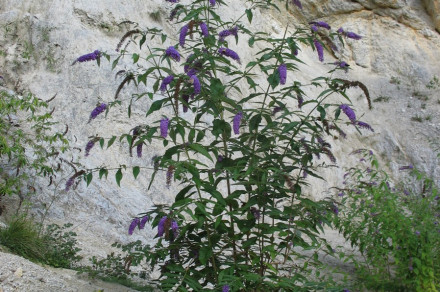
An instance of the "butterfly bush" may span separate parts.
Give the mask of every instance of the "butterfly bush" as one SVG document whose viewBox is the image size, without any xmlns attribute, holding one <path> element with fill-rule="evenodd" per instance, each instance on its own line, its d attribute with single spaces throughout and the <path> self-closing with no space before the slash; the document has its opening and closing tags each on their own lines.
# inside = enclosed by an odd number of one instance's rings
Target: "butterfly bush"
<svg viewBox="0 0 440 292">
<path fill-rule="evenodd" d="M 130 44 L 117 56 L 103 54 L 119 72 L 125 72 L 127 77 L 118 87 L 118 93 L 128 84 L 135 84 L 137 92 L 128 100 L 118 99 L 118 104 L 127 106 L 128 119 L 124 123 L 136 122 L 136 131 L 100 139 L 100 144 L 107 138 L 109 147 L 114 141 L 128 142 L 130 157 L 135 145 L 138 158 L 148 155 L 143 148 L 156 149 L 150 165 L 143 165 L 141 159 L 132 159 L 134 177 L 141 175 L 151 181 L 141 189 L 154 190 L 160 182 L 167 192 L 158 195 L 171 200 L 169 204 L 149 205 L 147 210 L 134 218 L 128 227 L 129 234 L 143 230 L 148 221 L 157 233 L 154 244 L 145 249 L 144 260 L 162 275 L 156 284 L 163 290 L 202 291 L 287 291 L 309 287 L 311 292 L 320 285 L 311 278 L 316 277 L 325 282 L 329 279 L 314 274 L 320 267 L 319 259 L 310 258 L 306 261 L 310 268 L 298 261 L 297 250 L 304 248 L 311 250 L 326 249 L 328 245 L 319 233 L 328 222 L 328 216 L 340 215 L 340 203 L 330 199 L 312 201 L 303 192 L 311 177 L 320 177 L 318 165 L 335 165 L 337 161 L 329 137 L 346 136 L 341 127 L 353 127 L 374 131 L 366 122 L 357 121 L 353 108 L 342 103 L 349 94 L 349 88 L 360 83 L 334 78 L 332 72 L 337 69 L 346 69 L 348 65 L 339 55 L 324 65 L 324 48 L 333 40 L 355 36 L 342 30 L 335 33 L 327 22 L 318 21 L 290 26 L 280 38 L 256 32 L 254 12 L 268 7 L 266 1 L 252 0 L 245 6 L 237 5 L 242 17 L 225 21 L 216 8 L 227 6 L 227 1 L 202 1 L 169 1 L 170 22 L 166 32 L 158 28 L 141 29 L 136 25 L 129 35 L 136 41 L 137 51 L 133 55 L 133 65 L 119 64 L 120 59 L 131 52 Z M 309 82 L 300 82 L 297 75 L 301 56 L 306 51 L 317 51 L 318 57 L 311 66 L 329 67 L 329 74 Z M 119 187 L 129 165 L 116 166 L 115 178 Z M 109 108 L 102 104 L 90 114 L 90 121 Z M 340 122 L 339 111 L 344 111 L 352 124 Z M 243 59 L 230 46 L 235 40 L 239 44 Z M 303 5 L 297 0 L 285 0 L 301 10 Z M 99 166 L 100 177 L 112 171 Z M 156 38 L 163 44 L 155 47 L 149 40 Z M 312 83 L 322 94 L 307 90 Z M 160 147 L 147 147 L 154 143 L 160 143 Z M 298 269 L 292 269 L 293 262 L 298 264 Z M 195 38 L 194 31 L 201 33 Z M 141 99 L 147 103 L 138 104 Z"/>
</svg>

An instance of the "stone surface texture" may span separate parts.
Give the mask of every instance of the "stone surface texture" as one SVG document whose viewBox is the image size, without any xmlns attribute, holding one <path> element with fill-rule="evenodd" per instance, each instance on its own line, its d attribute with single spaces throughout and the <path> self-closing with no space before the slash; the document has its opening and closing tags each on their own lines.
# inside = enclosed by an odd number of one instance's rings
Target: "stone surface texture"
<svg viewBox="0 0 440 292">
<path fill-rule="evenodd" d="M 375 102 L 371 111 L 361 90 L 351 88 L 349 93 L 355 106 L 357 115 L 375 129 L 374 133 L 363 131 L 362 135 L 353 128 L 347 128 L 348 139 L 332 141 L 334 153 L 341 167 L 324 173 L 326 182 L 314 181 L 310 196 L 316 198 L 328 196 L 330 187 L 341 183 L 344 167 L 356 162 L 354 157 L 347 157 L 347 153 L 359 148 L 370 148 L 385 162 L 384 167 L 396 179 L 404 175 L 398 171 L 399 166 L 411 164 L 437 179 L 440 175 L 439 161 L 432 144 L 440 140 L 440 96 L 438 90 L 429 90 L 425 86 L 434 75 L 440 76 L 440 35 L 439 0 L 367 0 L 351 1 L 329 0 L 303 0 L 304 11 L 300 11 L 292 5 L 280 4 L 281 12 L 261 9 L 255 12 L 252 26 L 243 18 L 243 26 L 281 36 L 286 25 L 293 29 L 296 24 L 319 20 L 327 21 L 335 30 L 340 27 L 364 36 L 360 41 L 349 40 L 342 50 L 343 59 L 350 64 L 350 74 L 338 73 L 341 77 L 361 81 L 368 86 L 372 100 L 388 96 L 389 102 Z M 114 54 L 116 45 L 129 26 L 121 23 L 128 20 L 138 23 L 141 28 L 157 27 L 170 36 L 164 45 L 158 38 L 148 41 L 148 45 L 166 47 L 177 42 L 180 25 L 166 20 L 172 5 L 162 0 L 140 1 L 81 0 L 33 1 L 3 0 L 0 9 L 0 75 L 4 77 L 3 86 L 18 93 L 28 89 L 44 100 L 58 94 L 51 104 L 61 129 L 69 125 L 68 137 L 72 142 L 72 146 L 83 150 L 88 140 L 96 134 L 107 137 L 129 131 L 134 125 L 139 124 L 151 104 L 149 98 L 139 102 L 133 109 L 132 118 L 128 119 L 125 110 L 115 110 L 87 124 L 90 113 L 98 102 L 111 102 L 121 79 L 115 78 L 107 61 L 103 61 L 100 69 L 93 61 L 70 66 L 78 56 L 98 50 Z M 37 188 L 37 195 L 33 196 L 33 212 L 37 218 L 41 218 L 49 205 L 45 221 L 58 223 L 72 222 L 85 256 L 105 256 L 114 241 L 128 242 L 139 239 L 145 242 L 152 242 L 157 231 L 147 226 L 145 231 L 128 236 L 127 229 L 132 217 L 147 210 L 153 205 L 172 202 L 178 188 L 177 182 L 166 188 L 164 173 L 158 175 L 151 189 L 147 189 L 151 173 L 142 170 L 137 180 L 132 180 L 131 169 L 127 168 L 119 188 L 114 181 L 114 173 L 110 173 L 108 179 L 98 180 L 96 174 L 89 188 L 83 182 L 69 192 L 64 192 L 64 183 L 72 173 L 72 168 L 64 164 L 65 172 L 56 190 L 49 190 L 44 183 Z M 109 150 L 102 150 L 96 145 L 89 157 L 84 157 L 84 152 L 76 151 L 66 160 L 77 160 L 87 167 L 131 165 L 151 166 L 151 157 L 162 154 L 163 148 L 161 143 L 144 149 L 144 157 L 128 157 L 127 145 L 115 143 Z M 304 47 L 299 56 L 307 64 L 300 67 L 302 72 L 293 78 L 309 80 L 330 70 L 329 63 L 337 60 L 326 50 L 324 63 L 319 63 L 315 52 Z M 225 0 L 229 7 L 219 6 L 218 13 L 228 18 L 240 17 L 246 7 L 245 1 Z M 0 254 L 1 277 L 12 277 L 19 265 L 11 266 L 15 261 L 11 255 Z M 145 88 L 135 88 L 132 84 L 123 89 L 119 98 L 126 102 L 132 92 L 142 92 Z M 244 65 L 250 60 L 243 46 L 232 43 L 231 48 L 238 51 Z M 63 288 L 57 291 L 78 291 L 62 278 L 55 286 Z M 36 268 L 23 266 L 23 278 Z M 3 291 L 18 291 L 3 284 Z M 155 19 L 151 12 L 158 12 L 161 18 Z M 4 262 L 12 262 L 10 267 L 5 267 Z M 415 121 L 413 117 L 420 117 L 422 122 Z M 128 55 L 123 62 L 130 64 Z M 162 117 L 157 113 L 157 122 Z"/>
</svg>

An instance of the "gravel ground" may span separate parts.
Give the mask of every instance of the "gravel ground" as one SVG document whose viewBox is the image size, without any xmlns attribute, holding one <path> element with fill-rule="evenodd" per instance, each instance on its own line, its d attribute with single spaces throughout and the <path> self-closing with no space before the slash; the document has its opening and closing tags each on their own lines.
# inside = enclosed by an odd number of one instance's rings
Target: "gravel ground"
<svg viewBox="0 0 440 292">
<path fill-rule="evenodd" d="M 78 275 L 76 271 L 65 269 L 59 269 L 36 264 L 18 256 L 0 251 L 0 292 L 22 291 L 26 292 L 30 291 L 35 292 L 49 292 L 53 291 L 62 292 L 121 292 L 136 291 L 124 286 L 112 283 L 108 283 L 98 280 L 94 280 L 88 279 L 86 275 Z"/>
</svg>

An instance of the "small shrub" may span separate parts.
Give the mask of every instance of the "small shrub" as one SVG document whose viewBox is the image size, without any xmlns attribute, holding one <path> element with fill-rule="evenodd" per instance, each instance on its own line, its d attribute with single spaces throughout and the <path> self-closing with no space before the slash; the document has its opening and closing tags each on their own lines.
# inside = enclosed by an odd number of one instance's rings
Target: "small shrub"
<svg viewBox="0 0 440 292">
<path fill-rule="evenodd" d="M 439 193 L 434 183 L 413 169 L 412 165 L 400 167 L 400 171 L 411 171 L 416 178 L 416 182 L 409 180 L 395 187 L 392 186 L 386 173 L 378 170 L 378 164 L 374 156 L 365 151 L 363 159 L 370 162 L 366 168 L 353 168 L 344 177 L 345 186 L 340 191 L 340 205 L 339 214 L 334 221 L 335 225 L 344 236 L 354 246 L 358 247 L 364 260 L 355 260 L 360 285 L 375 291 L 437 291 L 440 287 L 440 235 L 439 218 L 440 214 Z"/>
</svg>

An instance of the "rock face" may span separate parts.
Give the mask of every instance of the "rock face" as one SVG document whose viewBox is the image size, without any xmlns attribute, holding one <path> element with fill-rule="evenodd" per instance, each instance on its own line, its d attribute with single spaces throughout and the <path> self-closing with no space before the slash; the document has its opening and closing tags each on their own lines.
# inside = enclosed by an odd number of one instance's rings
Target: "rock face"
<svg viewBox="0 0 440 292">
<path fill-rule="evenodd" d="M 395 178 L 399 178 L 398 166 L 412 164 L 436 178 L 440 177 L 438 160 L 430 143 L 438 142 L 440 130 L 440 97 L 437 91 L 427 89 L 425 85 L 436 75 L 440 76 L 440 35 L 434 29 L 440 30 L 439 1 L 431 0 L 419 1 L 390 0 L 386 1 L 372 0 L 346 1 L 329 0 L 325 1 L 303 1 L 304 8 L 302 12 L 291 5 L 280 14 L 263 10 L 255 12 L 252 27 L 278 36 L 285 24 L 303 23 L 315 20 L 325 20 L 333 27 L 356 32 L 364 37 L 359 42 L 349 41 L 343 52 L 344 60 L 351 65 L 352 79 L 361 81 L 368 86 L 372 99 L 376 100 L 370 112 L 360 90 L 352 89 L 350 94 L 360 116 L 374 128 L 375 132 L 361 136 L 353 129 L 346 141 L 334 141 L 334 153 L 343 166 L 346 154 L 358 148 L 370 148 L 384 160 L 390 162 L 386 166 Z M 112 54 L 120 38 L 129 27 L 121 23 L 128 20 L 139 23 L 142 28 L 153 26 L 161 29 L 175 40 L 180 26 L 167 20 L 171 5 L 163 0 L 144 1 L 72 0 L 47 1 L 39 0 L 30 1 L 2 0 L 0 11 L 0 73 L 4 78 L 4 86 L 19 92 L 29 89 L 44 100 L 58 94 L 51 106 L 55 107 L 54 117 L 69 126 L 68 136 L 74 146 L 83 150 L 89 138 L 97 133 L 106 137 L 129 131 L 143 117 L 151 102 L 143 101 L 134 109 L 130 121 L 124 111 L 111 113 L 105 120 L 102 116 L 87 124 L 91 110 L 99 103 L 112 101 L 121 79 L 115 80 L 109 64 L 103 61 L 100 69 L 92 62 L 70 65 L 78 56 L 98 49 Z M 35 213 L 42 215 L 45 206 L 50 206 L 46 220 L 56 222 L 67 221 L 75 224 L 75 231 L 82 237 L 81 246 L 86 254 L 105 255 L 110 244 L 117 240 L 124 242 L 140 239 L 146 242 L 152 240 L 156 233 L 147 227 L 145 233 L 127 236 L 127 229 L 131 218 L 156 204 L 171 203 L 177 189 L 165 187 L 165 174 L 157 178 L 151 189 L 147 189 L 151 174 L 142 171 L 136 182 L 128 177 L 129 171 L 118 188 L 111 173 L 107 181 L 95 178 L 89 188 L 83 183 L 70 192 L 63 191 L 63 185 L 72 172 L 71 168 L 64 166 L 66 173 L 55 193 L 48 193 L 44 185 L 38 188 L 38 195 L 33 197 Z M 131 165 L 151 166 L 152 156 L 163 153 L 161 145 L 154 145 L 145 152 L 143 158 L 128 157 L 126 144 L 104 151 L 97 148 L 85 160 L 83 152 L 76 152 L 66 159 L 77 159 L 87 167 Z M 303 67 L 298 79 L 309 79 L 329 71 L 325 64 L 317 64 L 315 52 L 305 50 L 301 57 L 308 65 Z M 327 183 L 318 182 L 311 195 L 319 199 L 328 188 L 340 182 L 343 169 L 326 174 Z M 229 9 L 222 6 L 217 10 L 231 19 L 244 13 L 242 1 L 229 0 Z M 121 92 L 120 99 L 127 99 L 130 92 L 142 91 L 130 85 Z M 164 46 L 159 39 L 149 40 L 151 46 Z M 334 58 L 326 52 L 326 62 L 335 62 Z"/>
</svg>

